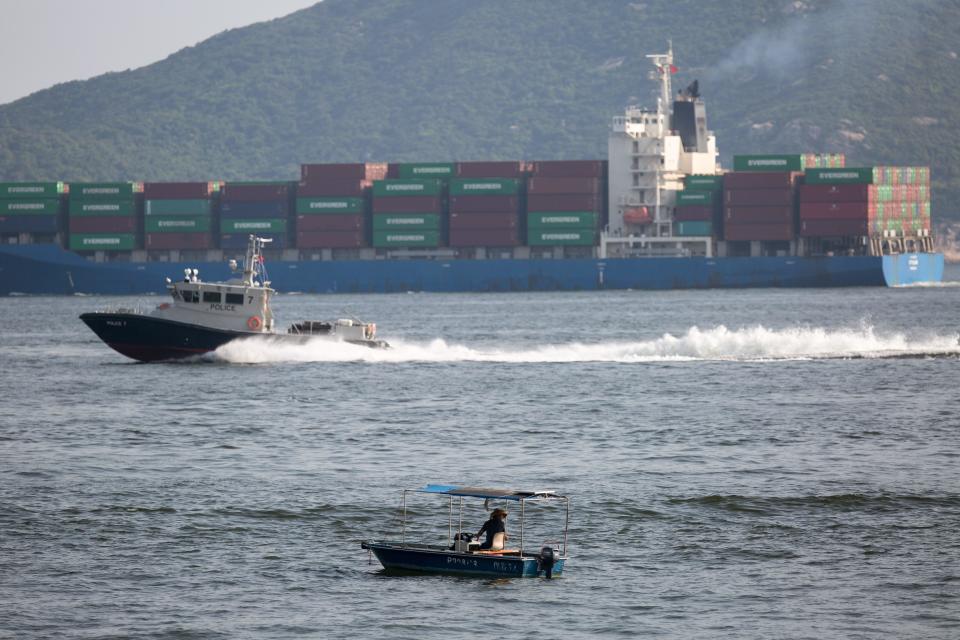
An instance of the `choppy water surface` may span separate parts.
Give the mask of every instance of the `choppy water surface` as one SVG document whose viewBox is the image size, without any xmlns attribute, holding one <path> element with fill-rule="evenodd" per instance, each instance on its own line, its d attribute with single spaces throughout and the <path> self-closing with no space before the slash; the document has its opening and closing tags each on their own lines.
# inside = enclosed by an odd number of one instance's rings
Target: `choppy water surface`
<svg viewBox="0 0 960 640">
<path fill-rule="evenodd" d="M 247 342 L 191 363 L 139 365 L 107 349 L 76 318 L 80 312 L 137 299 L 27 298 L 0 300 L 0 357 L 5 373 L 0 432 L 0 637 L 162 638 L 327 637 L 567 637 L 660 635 L 668 637 L 954 637 L 960 636 L 960 344 L 960 286 L 942 288 L 478 295 L 280 296 L 274 308 L 287 321 L 355 314 L 374 321 L 395 348 L 387 352 L 318 343 L 297 350 Z M 383 575 L 359 547 L 360 538 L 398 536 L 399 488 L 446 482 L 558 489 L 574 497 L 569 564 L 563 579 L 491 580 Z M 446 535 L 446 505 L 424 497 L 414 506 L 419 534 Z M 468 513 L 475 531 L 484 515 Z"/>
</svg>

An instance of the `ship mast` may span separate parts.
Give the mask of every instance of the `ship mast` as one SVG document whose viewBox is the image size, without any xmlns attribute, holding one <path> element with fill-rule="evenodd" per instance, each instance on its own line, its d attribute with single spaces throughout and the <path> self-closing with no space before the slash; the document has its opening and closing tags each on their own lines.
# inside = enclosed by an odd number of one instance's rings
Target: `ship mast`
<svg viewBox="0 0 960 640">
<path fill-rule="evenodd" d="M 660 87 L 660 95 L 657 101 L 657 114 L 661 117 L 657 119 L 661 124 L 659 133 L 661 137 L 666 133 L 665 127 L 669 125 L 672 114 L 672 103 L 673 99 L 671 77 L 675 69 L 673 62 L 672 40 L 668 40 L 668 51 L 664 54 L 650 54 L 646 55 L 657 70 Z"/>
</svg>

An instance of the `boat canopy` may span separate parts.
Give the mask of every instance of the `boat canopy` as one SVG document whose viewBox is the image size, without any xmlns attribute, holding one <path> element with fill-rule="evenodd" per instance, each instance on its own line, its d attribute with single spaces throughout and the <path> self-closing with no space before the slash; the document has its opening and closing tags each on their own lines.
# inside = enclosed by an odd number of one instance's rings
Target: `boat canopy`
<svg viewBox="0 0 960 640">
<path fill-rule="evenodd" d="M 445 495 L 508 500 L 517 501 L 531 499 L 538 499 L 561 498 L 553 490 L 523 490 L 488 488 L 473 487 L 457 485 L 441 484 L 429 484 L 424 487 L 415 491 L 419 493 L 446 494 Z"/>
</svg>

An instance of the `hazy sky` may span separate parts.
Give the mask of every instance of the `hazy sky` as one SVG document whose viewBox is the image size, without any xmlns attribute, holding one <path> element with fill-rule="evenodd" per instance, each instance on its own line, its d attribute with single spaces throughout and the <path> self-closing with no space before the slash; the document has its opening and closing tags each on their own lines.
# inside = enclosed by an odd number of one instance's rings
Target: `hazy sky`
<svg viewBox="0 0 960 640">
<path fill-rule="evenodd" d="M 139 67 L 161 60 L 181 48 L 192 45 L 225 30 L 279 17 L 314 4 L 318 0 L 0 0 L 0 105 L 61 82 L 89 78 L 110 71 L 120 71 Z"/>
</svg>

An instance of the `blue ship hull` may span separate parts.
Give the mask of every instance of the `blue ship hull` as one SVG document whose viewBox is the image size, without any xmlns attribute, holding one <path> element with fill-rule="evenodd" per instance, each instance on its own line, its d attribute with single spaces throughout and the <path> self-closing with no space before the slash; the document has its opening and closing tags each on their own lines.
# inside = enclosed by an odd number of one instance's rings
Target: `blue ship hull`
<svg viewBox="0 0 960 640">
<path fill-rule="evenodd" d="M 364 547 L 371 550 L 386 570 L 488 577 L 537 577 L 545 573 L 539 566 L 537 558 L 530 556 L 519 557 L 513 556 L 487 555 L 449 551 L 375 543 L 364 543 Z M 562 574 L 566 558 L 557 558 L 553 567 L 552 576 L 558 576 Z"/>
<path fill-rule="evenodd" d="M 895 256 L 773 257 L 741 258 L 676 258 L 480 260 L 377 260 L 277 262 L 267 264 L 273 287 L 281 292 L 338 293 L 544 291 L 616 289 L 696 289 L 700 288 L 896 286 L 942 281 L 944 255 L 916 253 Z M 165 292 L 165 277 L 178 278 L 186 267 L 199 268 L 204 280 L 227 280 L 231 276 L 225 263 L 118 262 L 96 263 L 54 245 L 0 245 L 0 295 L 22 294 L 39 295 L 84 293 L 122 295 Z"/>
</svg>

